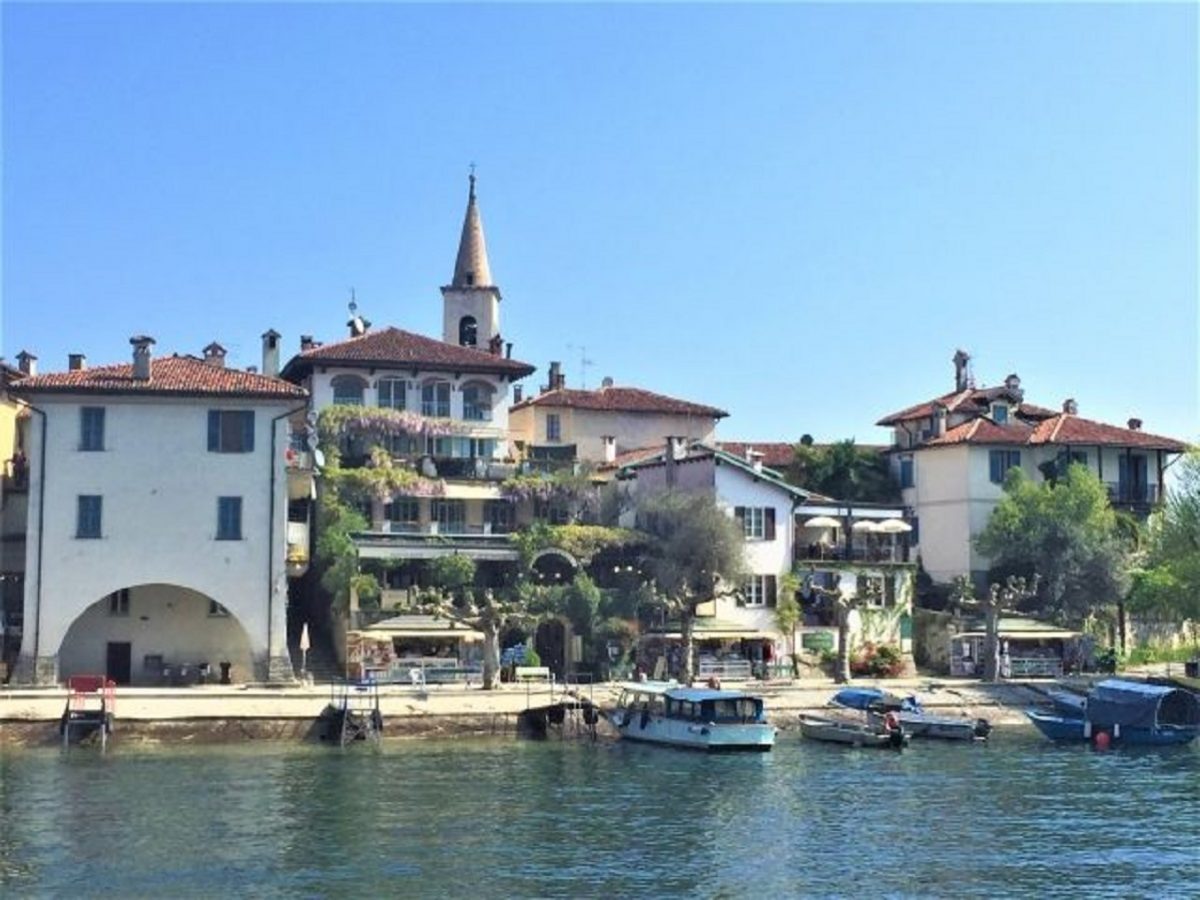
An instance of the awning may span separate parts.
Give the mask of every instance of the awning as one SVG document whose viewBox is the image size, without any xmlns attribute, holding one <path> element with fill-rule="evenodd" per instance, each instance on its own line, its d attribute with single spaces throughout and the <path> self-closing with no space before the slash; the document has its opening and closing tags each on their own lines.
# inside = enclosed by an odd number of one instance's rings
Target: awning
<svg viewBox="0 0 1200 900">
<path fill-rule="evenodd" d="M 997 635 L 1002 639 L 1010 641 L 1029 639 L 1037 640 L 1048 639 L 1073 639 L 1081 637 L 1081 633 L 1062 629 L 1048 629 L 1043 631 L 1011 631 L 1000 630 Z M 986 631 L 971 631 L 957 634 L 952 636 L 952 640 L 957 639 L 981 637 L 986 637 Z"/>
<path fill-rule="evenodd" d="M 776 635 L 751 626 L 725 620 L 707 619 L 696 619 L 693 630 L 694 640 L 717 639 L 773 639 Z M 662 631 L 650 631 L 644 634 L 643 638 L 656 638 L 670 640 L 682 640 L 683 635 L 678 622 L 669 622 Z"/>
<path fill-rule="evenodd" d="M 457 639 L 466 642 L 483 642 L 484 634 L 461 624 L 454 623 L 428 615 L 401 615 L 384 620 L 356 631 L 348 632 L 348 636 L 353 634 L 372 639 L 403 637 L 408 638 Z"/>
</svg>

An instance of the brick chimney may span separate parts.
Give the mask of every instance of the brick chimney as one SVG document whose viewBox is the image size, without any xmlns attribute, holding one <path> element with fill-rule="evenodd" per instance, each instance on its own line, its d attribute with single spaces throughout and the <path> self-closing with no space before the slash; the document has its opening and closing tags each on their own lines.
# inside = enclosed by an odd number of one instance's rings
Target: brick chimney
<svg viewBox="0 0 1200 900">
<path fill-rule="evenodd" d="M 1128 430 L 1137 431 L 1141 431 L 1144 422 L 1139 418 L 1130 418 L 1127 422 Z"/>
<path fill-rule="evenodd" d="M 1062 405 L 1062 413 L 1070 415 L 1078 415 L 1078 404 L 1074 398 L 1067 398 Z"/>
<path fill-rule="evenodd" d="M 82 371 L 86 369 L 86 358 L 84 354 L 76 353 L 68 354 L 68 371 Z"/>
<path fill-rule="evenodd" d="M 300 335 L 300 351 L 304 352 L 315 348 L 317 345 L 312 336 L 310 335 Z"/>
<path fill-rule="evenodd" d="M 953 361 L 955 368 L 955 389 L 960 392 L 972 386 L 972 380 L 970 370 L 970 355 L 961 349 L 958 349 L 953 357 Z"/>
<path fill-rule="evenodd" d="M 513 401 L 514 405 L 522 402 L 523 396 L 523 385 L 514 385 L 513 390 Z"/>
<path fill-rule="evenodd" d="M 217 368 L 224 368 L 227 352 L 225 348 L 217 342 L 215 340 L 202 349 L 205 364 Z"/>
<path fill-rule="evenodd" d="M 17 356 L 18 366 L 19 370 L 26 376 L 36 376 L 37 372 L 37 356 L 23 349 Z"/>
<path fill-rule="evenodd" d="M 277 377 L 280 371 L 279 360 L 279 343 L 282 336 L 272 328 L 262 334 L 262 363 L 261 368 L 262 374 L 272 377 Z"/>
<path fill-rule="evenodd" d="M 941 437 L 945 435 L 947 426 L 948 409 L 945 405 L 935 402 L 933 405 L 933 429 L 935 437 Z"/>
<path fill-rule="evenodd" d="M 561 373 L 561 363 L 558 361 L 551 361 L 549 366 L 548 379 L 548 383 L 543 392 L 553 391 L 563 387 L 565 381 Z"/>
<path fill-rule="evenodd" d="M 133 348 L 132 359 L 133 365 L 132 374 L 133 380 L 144 381 L 149 381 L 151 377 L 152 347 L 156 342 L 152 337 L 141 335 L 136 335 L 130 338 L 130 342 Z"/>
</svg>

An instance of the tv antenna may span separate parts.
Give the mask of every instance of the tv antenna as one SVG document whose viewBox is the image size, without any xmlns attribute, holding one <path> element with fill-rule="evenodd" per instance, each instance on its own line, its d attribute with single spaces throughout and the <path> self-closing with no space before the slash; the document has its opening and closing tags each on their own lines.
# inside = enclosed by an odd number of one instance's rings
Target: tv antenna
<svg viewBox="0 0 1200 900">
<path fill-rule="evenodd" d="M 585 345 L 576 346 L 568 343 L 568 351 L 573 351 L 578 349 L 579 353 L 580 385 L 580 389 L 586 390 L 586 373 L 588 368 L 594 365 L 594 361 L 587 356 L 587 349 Z"/>
</svg>

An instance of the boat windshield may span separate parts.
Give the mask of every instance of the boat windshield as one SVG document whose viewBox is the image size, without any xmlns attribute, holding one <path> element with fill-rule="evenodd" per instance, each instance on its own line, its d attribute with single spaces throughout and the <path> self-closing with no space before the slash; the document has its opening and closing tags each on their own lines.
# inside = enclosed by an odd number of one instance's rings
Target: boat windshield
<svg viewBox="0 0 1200 900">
<path fill-rule="evenodd" d="M 749 722 L 757 720 L 760 716 L 761 710 L 761 701 L 754 698 L 723 699 L 707 702 L 703 705 L 712 709 L 712 721 L 719 722 Z"/>
</svg>

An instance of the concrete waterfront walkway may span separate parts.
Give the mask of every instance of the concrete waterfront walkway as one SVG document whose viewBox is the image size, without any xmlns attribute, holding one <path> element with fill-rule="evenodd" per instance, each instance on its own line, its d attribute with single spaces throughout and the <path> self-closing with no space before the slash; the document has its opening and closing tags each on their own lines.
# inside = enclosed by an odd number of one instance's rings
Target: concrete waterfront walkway
<svg viewBox="0 0 1200 900">
<path fill-rule="evenodd" d="M 169 742 L 237 741 L 260 738 L 292 740 L 319 738 L 319 718 L 332 697 L 329 685 L 246 686 L 119 687 L 116 702 L 117 733 L 129 739 Z M 556 702 L 569 690 L 603 708 L 611 708 L 621 690 L 618 682 L 592 685 L 506 684 L 493 691 L 457 685 L 435 685 L 419 688 L 408 685 L 380 685 L 380 707 L 387 736 L 408 737 L 514 733 L 518 716 L 526 709 Z M 855 686 L 878 686 L 895 693 L 914 693 L 930 709 L 988 719 L 996 725 L 1024 723 L 1023 709 L 1039 701 L 1036 686 L 1021 683 L 983 684 L 970 679 L 855 679 Z M 48 744 L 57 741 L 57 725 L 68 697 L 65 688 L 0 688 L 0 744 Z M 793 726 L 799 711 L 823 708 L 839 687 L 826 678 L 802 681 L 754 682 L 739 686 L 765 697 L 769 717 L 784 729 Z"/>
</svg>

